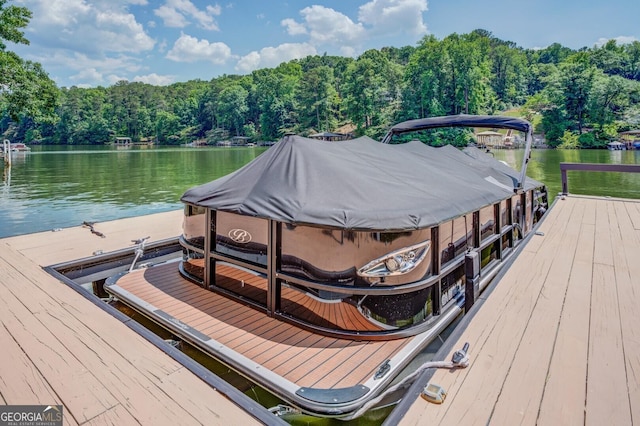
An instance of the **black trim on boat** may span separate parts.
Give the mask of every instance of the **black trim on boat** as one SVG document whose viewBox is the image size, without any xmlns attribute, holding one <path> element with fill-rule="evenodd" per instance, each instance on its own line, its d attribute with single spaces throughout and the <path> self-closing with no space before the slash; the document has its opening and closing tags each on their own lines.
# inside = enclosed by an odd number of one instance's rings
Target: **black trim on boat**
<svg viewBox="0 0 640 426">
<path fill-rule="evenodd" d="M 296 394 L 301 397 L 310 401 L 323 404 L 334 404 L 345 403 L 355 401 L 365 396 L 370 390 L 369 388 L 363 385 L 357 385 L 349 388 L 333 389 L 321 389 L 302 387 L 297 390 Z"/>
</svg>

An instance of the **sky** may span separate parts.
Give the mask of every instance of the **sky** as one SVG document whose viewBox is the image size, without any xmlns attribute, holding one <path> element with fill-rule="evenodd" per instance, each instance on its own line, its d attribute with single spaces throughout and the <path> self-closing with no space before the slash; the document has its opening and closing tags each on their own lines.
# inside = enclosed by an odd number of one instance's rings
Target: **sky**
<svg viewBox="0 0 640 426">
<path fill-rule="evenodd" d="M 598 46 L 611 39 L 624 43 L 640 40 L 640 0 L 315 0 L 228 0 L 214 1 L 188 0 L 10 0 L 5 5 L 25 6 L 34 14 L 25 32 L 29 46 L 8 43 L 8 48 L 27 60 L 39 62 L 59 87 L 108 87 L 121 80 L 145 82 L 156 86 L 198 79 L 207 81 L 225 74 L 247 74 L 256 69 L 275 67 L 280 63 L 312 55 L 337 55 L 355 57 L 367 50 L 385 47 L 416 46 L 427 34 L 442 39 L 453 33 L 464 34 L 477 29 L 487 30 L 496 37 L 524 48 L 544 48 L 556 42 L 573 49 Z"/>
</svg>

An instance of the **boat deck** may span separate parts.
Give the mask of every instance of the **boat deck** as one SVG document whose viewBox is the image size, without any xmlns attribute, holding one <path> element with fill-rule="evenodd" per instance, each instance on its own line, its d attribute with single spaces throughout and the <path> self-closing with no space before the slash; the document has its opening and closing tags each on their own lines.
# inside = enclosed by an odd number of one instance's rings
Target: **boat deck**
<svg viewBox="0 0 640 426">
<path fill-rule="evenodd" d="M 469 341 L 470 367 L 452 372 L 442 370 L 423 374 L 385 424 L 417 425 L 421 424 L 444 425 L 478 424 L 563 425 L 605 424 L 628 425 L 640 420 L 640 313 L 640 201 L 574 196 L 557 201 L 539 229 L 545 235 L 535 235 L 496 284 L 489 295 L 485 294 L 470 316 L 462 320 L 466 327 L 454 336 L 442 358 L 449 360 L 454 351 Z M 442 405 L 431 404 L 418 396 L 428 382 L 440 385 L 448 392 Z"/>
<path fill-rule="evenodd" d="M 0 359 L 0 405 L 63 405 L 63 420 L 65 425 L 116 424 L 152 424 L 156 425 L 197 424 L 239 425 L 262 424 L 252 413 L 236 404 L 170 355 L 171 349 L 164 351 L 156 347 L 126 324 L 89 301 L 82 295 L 45 272 L 43 266 L 89 256 L 96 250 L 113 250 L 131 245 L 130 239 L 150 235 L 152 241 L 175 237 L 180 231 L 182 211 L 166 213 L 97 224 L 95 228 L 104 233 L 105 238 L 92 234 L 89 229 L 80 227 L 8 238 L 0 240 L 0 340 L 3 344 Z"/>
<path fill-rule="evenodd" d="M 328 389 L 338 389 L 360 385 L 373 376 L 380 366 L 399 352 L 412 339 L 402 339 L 386 341 L 355 341 L 322 336 L 270 317 L 257 310 L 198 286 L 179 275 L 177 263 L 168 263 L 156 267 L 135 271 L 120 278 L 117 282 L 118 291 L 109 286 L 108 291 L 124 298 L 126 304 L 132 303 L 157 320 L 157 316 L 169 317 L 189 326 L 195 336 L 206 342 L 211 339 L 217 343 L 208 345 L 214 348 L 221 345 L 235 352 L 234 358 L 244 357 L 259 365 L 261 370 L 269 371 L 301 387 Z M 241 280 L 248 286 L 265 279 L 231 267 L 221 267 L 218 279 Z M 137 304 L 132 296 L 140 300 Z"/>
</svg>

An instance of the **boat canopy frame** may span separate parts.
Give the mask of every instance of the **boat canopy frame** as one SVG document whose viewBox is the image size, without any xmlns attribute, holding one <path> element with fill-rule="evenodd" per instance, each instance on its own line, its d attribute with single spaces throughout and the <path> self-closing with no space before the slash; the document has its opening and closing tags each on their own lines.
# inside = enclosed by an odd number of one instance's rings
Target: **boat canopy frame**
<svg viewBox="0 0 640 426">
<path fill-rule="evenodd" d="M 473 115 L 461 114 L 459 115 L 423 118 L 405 121 L 392 126 L 380 142 L 389 144 L 394 136 L 414 132 L 436 128 L 459 127 L 477 127 L 497 129 L 510 129 L 519 131 L 525 134 L 525 154 L 522 162 L 520 178 L 514 185 L 514 192 L 518 193 L 522 191 L 526 177 L 526 171 L 531 153 L 531 146 L 533 139 L 533 126 L 529 121 L 519 118 L 502 116 L 482 115 Z"/>
</svg>

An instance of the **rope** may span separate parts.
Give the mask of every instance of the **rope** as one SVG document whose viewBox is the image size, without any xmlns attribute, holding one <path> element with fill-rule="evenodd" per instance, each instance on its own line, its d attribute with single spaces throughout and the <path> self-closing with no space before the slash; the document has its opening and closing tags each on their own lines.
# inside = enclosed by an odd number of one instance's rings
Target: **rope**
<svg viewBox="0 0 640 426">
<path fill-rule="evenodd" d="M 106 238 L 106 237 L 103 233 L 96 230 L 95 230 L 93 224 L 94 226 L 95 222 L 90 222 L 84 221 L 82 225 L 89 228 L 91 232 L 92 233 L 102 238 Z"/>
</svg>

